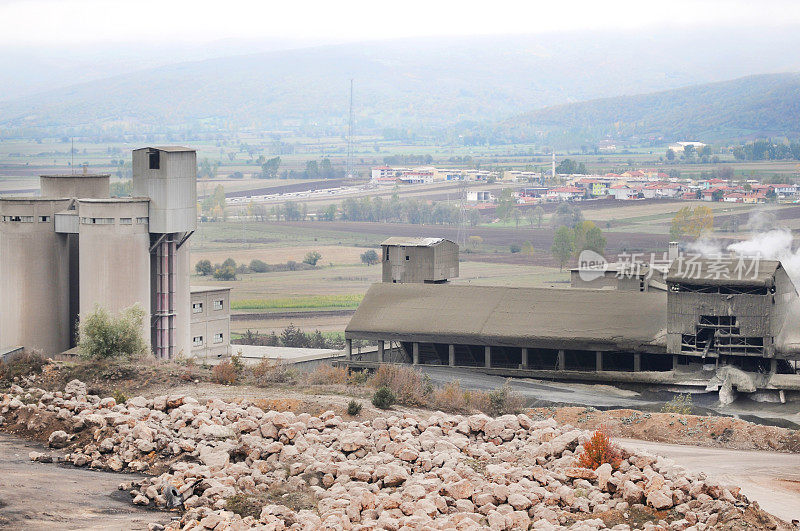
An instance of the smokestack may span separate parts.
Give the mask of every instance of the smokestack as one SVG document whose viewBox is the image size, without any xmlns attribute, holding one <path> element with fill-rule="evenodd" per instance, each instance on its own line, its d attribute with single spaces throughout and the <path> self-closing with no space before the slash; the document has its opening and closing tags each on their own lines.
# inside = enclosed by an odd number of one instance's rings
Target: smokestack
<svg viewBox="0 0 800 531">
<path fill-rule="evenodd" d="M 670 263 L 678 258 L 679 250 L 678 246 L 678 242 L 674 241 L 670 241 L 668 245 L 668 259 Z"/>
</svg>

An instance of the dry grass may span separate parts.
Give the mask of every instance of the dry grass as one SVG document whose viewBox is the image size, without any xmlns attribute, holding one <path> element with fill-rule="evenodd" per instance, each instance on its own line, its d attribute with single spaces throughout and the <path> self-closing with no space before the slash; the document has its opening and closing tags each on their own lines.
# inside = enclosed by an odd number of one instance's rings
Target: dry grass
<svg viewBox="0 0 800 531">
<path fill-rule="evenodd" d="M 435 409 L 450 413 L 468 413 L 473 409 L 471 406 L 473 393 L 462 388 L 459 381 L 455 380 L 446 384 L 442 387 L 435 389 L 432 394 L 430 404 Z"/>
<path fill-rule="evenodd" d="M 252 380 L 255 385 L 263 387 L 278 383 L 294 383 L 298 378 L 297 371 L 279 360 L 275 361 L 265 358 L 256 365 L 250 369 Z"/>
<path fill-rule="evenodd" d="M 391 390 L 397 398 L 397 402 L 403 405 L 425 407 L 433 390 L 427 378 L 418 370 L 398 365 L 381 365 L 372 378 L 368 379 L 368 384 L 377 389 L 385 387 Z"/>
<path fill-rule="evenodd" d="M 232 385 L 237 383 L 239 375 L 236 366 L 229 359 L 215 366 L 212 370 L 211 377 L 212 382 L 227 385 Z"/>
<path fill-rule="evenodd" d="M 331 365 L 321 364 L 316 367 L 313 371 L 306 373 L 304 379 L 306 384 L 311 385 L 323 385 L 336 384 L 343 385 L 348 383 L 349 378 L 347 369 L 343 367 L 335 367 Z"/>
</svg>

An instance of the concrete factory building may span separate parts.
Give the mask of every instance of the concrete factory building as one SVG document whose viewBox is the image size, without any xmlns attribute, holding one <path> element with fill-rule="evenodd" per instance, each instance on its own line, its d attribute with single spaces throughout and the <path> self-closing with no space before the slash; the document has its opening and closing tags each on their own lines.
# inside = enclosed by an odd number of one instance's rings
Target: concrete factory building
<svg viewBox="0 0 800 531">
<path fill-rule="evenodd" d="M 459 277 L 458 245 L 451 241 L 441 238 L 412 238 L 392 237 L 382 242 L 382 281 L 392 283 L 440 283 L 445 282 L 449 279 Z"/>
<path fill-rule="evenodd" d="M 663 278 L 667 289 L 570 289 L 383 283 L 371 286 L 345 331 L 348 346 L 354 338 L 378 341 L 377 361 L 399 361 L 412 363 L 473 367 L 497 374 L 596 381 L 677 384 L 684 382 L 707 387 L 722 367 L 751 375 L 739 382 L 740 390 L 770 388 L 800 391 L 800 379 L 793 374 L 792 363 L 800 358 L 800 301 L 797 290 L 779 262 L 732 256 L 718 259 L 680 258 L 672 262 Z"/>
<path fill-rule="evenodd" d="M 195 319 L 191 318 L 190 288 L 189 239 L 196 227 L 196 152 L 185 147 L 158 147 L 133 150 L 133 195 L 126 198 L 109 197 L 109 175 L 70 174 L 41 176 L 41 197 L 0 198 L 0 295 L 10 311 L 0 312 L 0 348 L 21 346 L 50 354 L 58 354 L 74 346 L 79 316 L 90 314 L 98 305 L 113 314 L 138 303 L 147 313 L 143 332 L 157 358 L 168 359 L 193 352 L 191 332 Z M 227 347 L 229 340 L 226 327 L 222 344 Z"/>
</svg>

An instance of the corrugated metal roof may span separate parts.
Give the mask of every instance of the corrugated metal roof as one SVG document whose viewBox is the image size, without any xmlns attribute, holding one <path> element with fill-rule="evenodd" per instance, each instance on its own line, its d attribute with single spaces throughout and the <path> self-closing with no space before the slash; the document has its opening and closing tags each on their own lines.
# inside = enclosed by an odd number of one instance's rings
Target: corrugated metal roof
<svg viewBox="0 0 800 531">
<path fill-rule="evenodd" d="M 592 350 L 620 350 L 663 353 L 666 348 L 666 292 L 642 292 L 451 285 L 381 283 L 371 286 L 346 329 L 346 337 L 404 341 L 540 348 L 566 348 Z"/>
<path fill-rule="evenodd" d="M 774 286 L 774 278 L 777 270 L 782 267 L 779 261 L 735 256 L 703 257 L 696 255 L 686 256 L 684 255 L 673 261 L 669 268 L 665 281 L 670 282 L 697 285 L 719 286 L 723 285 L 738 286 Z"/>
<path fill-rule="evenodd" d="M 447 240 L 443 238 L 434 238 L 412 237 L 390 237 L 381 243 L 380 245 L 413 247 L 429 247 Z"/>
</svg>

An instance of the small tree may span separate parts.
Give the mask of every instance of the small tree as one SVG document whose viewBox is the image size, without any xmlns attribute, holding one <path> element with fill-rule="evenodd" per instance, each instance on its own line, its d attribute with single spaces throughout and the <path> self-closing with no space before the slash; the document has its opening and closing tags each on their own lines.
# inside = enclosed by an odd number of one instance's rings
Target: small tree
<svg viewBox="0 0 800 531">
<path fill-rule="evenodd" d="M 212 273 L 213 269 L 210 260 L 204 259 L 197 262 L 195 268 L 196 272 L 202 276 L 206 276 Z"/>
<path fill-rule="evenodd" d="M 93 359 L 101 359 L 125 357 L 137 357 L 143 355 L 147 352 L 147 344 L 143 337 L 144 310 L 137 304 L 121 311 L 117 317 L 113 317 L 102 307 L 96 305 L 93 312 L 85 316 L 81 316 L 78 336 L 78 344 L 83 356 Z"/>
<path fill-rule="evenodd" d="M 234 266 L 228 265 L 223 265 L 214 269 L 213 277 L 218 280 L 236 280 L 236 270 Z"/>
<path fill-rule="evenodd" d="M 470 245 L 474 248 L 476 248 L 482 244 L 483 240 L 480 236 L 475 235 L 469 237 L 469 241 Z"/>
<path fill-rule="evenodd" d="M 566 226 L 560 226 L 556 232 L 554 238 L 551 248 L 551 252 L 553 256 L 558 261 L 561 271 L 574 252 L 573 232 Z"/>
<path fill-rule="evenodd" d="M 263 273 L 268 271 L 270 266 L 261 260 L 257 259 L 253 259 L 250 263 L 249 269 L 256 273 Z"/>
<path fill-rule="evenodd" d="M 322 257 L 322 256 L 318 251 L 314 250 L 309 252 L 305 256 L 303 262 L 312 266 L 316 266 L 319 261 Z"/>
<path fill-rule="evenodd" d="M 377 252 L 371 249 L 363 253 L 362 253 L 360 257 L 363 264 L 370 265 L 376 264 L 379 262 L 379 258 Z"/>
<path fill-rule="evenodd" d="M 232 268 L 236 269 L 237 265 L 237 264 L 234 259 L 230 258 L 227 258 L 222 264 L 223 267 L 228 266 L 232 267 Z"/>
<path fill-rule="evenodd" d="M 534 209 L 534 216 L 536 220 L 538 229 L 539 228 L 541 228 L 545 212 L 543 208 L 544 207 L 538 206 Z"/>
</svg>

